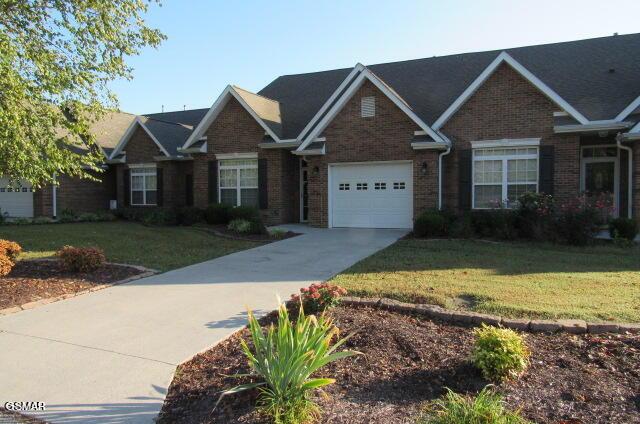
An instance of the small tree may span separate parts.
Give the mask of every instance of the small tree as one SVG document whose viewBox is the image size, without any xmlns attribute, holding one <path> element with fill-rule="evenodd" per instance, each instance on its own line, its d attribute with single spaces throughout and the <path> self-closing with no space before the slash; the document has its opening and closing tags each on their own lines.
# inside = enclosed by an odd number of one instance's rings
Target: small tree
<svg viewBox="0 0 640 424">
<path fill-rule="evenodd" d="M 87 170 L 101 171 L 99 166 L 103 160 L 101 150 L 89 130 L 91 123 L 101 118 L 110 109 L 117 108 L 117 99 L 106 85 L 114 79 L 131 79 L 132 68 L 124 63 L 127 57 L 139 54 L 142 48 L 148 46 L 157 47 L 165 37 L 157 30 L 146 26 L 143 17 L 149 6 L 145 0 L 0 0 L 0 170 L 13 182 L 23 178 L 38 186 L 53 181 L 54 173 L 91 178 Z"/>
</svg>

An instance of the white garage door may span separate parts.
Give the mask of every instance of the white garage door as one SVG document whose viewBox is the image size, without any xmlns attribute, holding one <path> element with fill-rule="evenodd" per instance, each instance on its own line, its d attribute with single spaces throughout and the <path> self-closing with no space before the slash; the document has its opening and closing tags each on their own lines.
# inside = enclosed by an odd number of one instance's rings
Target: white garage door
<svg viewBox="0 0 640 424">
<path fill-rule="evenodd" d="M 33 191 L 31 186 L 28 182 L 23 181 L 21 186 L 11 187 L 8 186 L 9 180 L 5 178 L 0 178 L 0 213 L 1 213 L 10 217 L 33 217 Z"/>
<path fill-rule="evenodd" d="M 412 163 L 390 163 L 334 165 L 330 165 L 331 227 L 392 228 L 411 228 L 413 223 L 413 206 Z"/>
</svg>

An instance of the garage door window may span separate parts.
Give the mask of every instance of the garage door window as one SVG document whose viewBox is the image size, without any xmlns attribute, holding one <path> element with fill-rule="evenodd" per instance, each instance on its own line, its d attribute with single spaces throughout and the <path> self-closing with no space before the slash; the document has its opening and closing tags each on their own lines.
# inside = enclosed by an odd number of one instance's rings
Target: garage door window
<svg viewBox="0 0 640 424">
<path fill-rule="evenodd" d="M 346 191 L 350 190 L 350 184 L 348 183 L 343 183 L 339 184 L 339 190 L 342 191 Z"/>
<path fill-rule="evenodd" d="M 493 208 L 501 206 L 510 207 L 515 207 L 519 197 L 528 192 L 538 192 L 538 149 L 534 147 L 524 147 L 522 148 L 497 148 L 477 149 L 473 151 L 473 201 L 474 209 Z"/>
<path fill-rule="evenodd" d="M 368 184 L 366 183 L 357 183 L 356 188 L 358 190 L 367 190 L 368 188 Z"/>
<path fill-rule="evenodd" d="M 377 190 L 385 190 L 386 188 L 386 183 L 384 182 L 376 182 L 374 185 L 374 189 Z"/>
<path fill-rule="evenodd" d="M 130 172 L 131 184 L 131 205 L 148 206 L 156 205 L 157 199 L 157 184 L 156 167 L 147 167 L 145 168 L 132 168 Z"/>
<path fill-rule="evenodd" d="M 406 182 L 394 182 L 393 186 L 394 190 L 404 190 L 406 186 L 405 183 Z"/>
<path fill-rule="evenodd" d="M 221 202 L 233 206 L 247 206 L 258 207 L 258 163 L 257 159 L 230 159 L 228 160 L 221 160 L 219 166 L 219 182 L 220 198 Z"/>
</svg>

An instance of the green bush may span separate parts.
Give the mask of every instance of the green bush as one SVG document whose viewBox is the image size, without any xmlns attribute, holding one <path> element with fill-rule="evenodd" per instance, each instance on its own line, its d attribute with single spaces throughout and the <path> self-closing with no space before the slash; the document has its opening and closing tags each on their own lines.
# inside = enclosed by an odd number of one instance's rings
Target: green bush
<svg viewBox="0 0 640 424">
<path fill-rule="evenodd" d="M 519 237 L 527 239 L 540 240 L 547 240 L 552 238 L 553 228 L 553 219 L 555 208 L 553 196 L 542 193 L 527 192 L 518 199 L 518 206 L 515 211 L 517 232 Z"/>
<path fill-rule="evenodd" d="M 603 215 L 602 208 L 598 207 L 584 195 L 576 198 L 562 205 L 559 210 L 555 219 L 555 233 L 560 241 L 568 244 L 580 246 L 586 245 L 590 243 L 599 230 Z"/>
<path fill-rule="evenodd" d="M 242 219 L 250 221 L 258 220 L 260 219 L 259 210 L 256 208 L 248 206 L 238 206 L 231 209 L 230 216 L 230 220 Z"/>
<path fill-rule="evenodd" d="M 6 217 L 5 212 L 2 212 L 1 208 L 0 210 L 0 225 L 4 224 L 6 221 Z"/>
<path fill-rule="evenodd" d="M 453 221 L 450 226 L 449 235 L 453 238 L 459 238 L 466 239 L 474 237 L 475 234 L 473 224 L 471 218 L 469 214 L 464 214 Z"/>
<path fill-rule="evenodd" d="M 299 294 L 293 294 L 291 297 L 291 301 L 298 303 L 302 302 L 304 309 L 308 312 L 314 313 L 321 312 L 338 305 L 341 297 L 347 294 L 347 290 L 340 286 L 325 282 L 323 283 L 312 283 L 309 287 L 300 289 Z"/>
<path fill-rule="evenodd" d="M 76 221 L 81 222 L 96 222 L 101 221 L 101 220 L 100 216 L 94 213 L 83 213 L 79 215 L 78 216 L 76 220 Z"/>
<path fill-rule="evenodd" d="M 155 226 L 166 226 L 177 225 L 177 216 L 175 211 L 171 209 L 159 208 L 156 208 L 143 212 L 141 222 L 146 225 Z"/>
<path fill-rule="evenodd" d="M 330 378 L 311 378 L 312 374 L 331 362 L 358 354 L 352 351 L 336 351 L 348 338 L 339 339 L 339 331 L 330 319 L 322 315 L 318 317 L 305 315 L 303 308 L 300 308 L 297 319 L 294 324 L 290 319 L 285 305 L 281 304 L 278 310 L 278 319 L 277 326 L 271 325 L 264 332 L 254 315 L 249 313 L 249 329 L 251 336 L 251 346 L 245 341 L 241 339 L 241 346 L 252 370 L 262 381 L 238 386 L 223 392 L 221 397 L 248 389 L 259 388 L 258 409 L 272 418 L 275 424 L 291 424 L 306 423 L 318 418 L 320 411 L 319 407 L 310 397 L 311 391 L 336 382 Z"/>
<path fill-rule="evenodd" d="M 447 389 L 447 393 L 441 398 L 431 403 L 427 408 L 424 415 L 418 420 L 418 424 L 527 424 L 531 422 L 521 417 L 518 411 L 514 412 L 507 410 L 500 395 L 492 392 L 486 387 L 475 397 L 466 397 Z"/>
<path fill-rule="evenodd" d="M 77 220 L 77 214 L 72 210 L 68 208 L 64 208 L 60 213 L 57 218 L 58 218 L 59 222 L 65 223 L 68 222 L 73 222 Z"/>
<path fill-rule="evenodd" d="M 470 212 L 470 217 L 474 232 L 480 237 L 489 238 L 494 238 L 506 240 L 512 240 L 517 238 L 516 219 L 516 215 L 514 211 L 506 209 L 489 209 L 487 210 L 474 210 Z"/>
<path fill-rule="evenodd" d="M 630 241 L 634 241 L 639 231 L 638 227 L 638 223 L 634 219 L 624 218 L 617 218 L 609 221 L 609 232 L 612 239 L 622 239 Z"/>
<path fill-rule="evenodd" d="M 40 216 L 33 218 L 32 223 L 37 225 L 44 224 L 48 224 L 55 223 L 55 220 L 49 217 L 43 216 Z"/>
<path fill-rule="evenodd" d="M 274 238 L 277 239 L 281 239 L 285 237 L 287 233 L 287 230 L 279 228 L 273 228 L 269 230 L 269 235 Z"/>
<path fill-rule="evenodd" d="M 440 237 L 449 236 L 450 218 L 440 211 L 436 210 L 427 210 L 420 215 L 414 222 L 414 235 L 418 237 Z"/>
<path fill-rule="evenodd" d="M 72 272 L 89 272 L 97 270 L 106 263 L 106 258 L 102 249 L 95 247 L 88 247 L 78 248 L 71 246 L 65 246 L 55 253 L 58 258 L 63 269 Z"/>
<path fill-rule="evenodd" d="M 516 377 L 524 371 L 529 363 L 530 352 L 524 341 L 523 337 L 511 329 L 507 329 L 488 326 L 483 324 L 480 328 L 476 328 L 474 332 L 476 339 L 472 355 L 472 361 L 475 366 L 480 369 L 484 377 L 493 381 L 500 381 Z"/>
<path fill-rule="evenodd" d="M 216 203 L 208 206 L 205 211 L 205 220 L 208 224 L 213 225 L 224 225 L 228 224 L 231 220 L 231 211 L 232 207 L 226 204 L 220 203 Z"/>
<path fill-rule="evenodd" d="M 251 221 L 250 221 L 243 219 L 235 219 L 231 221 L 230 221 L 227 227 L 230 231 L 232 231 L 243 234 L 249 234 L 251 230 Z"/>
<path fill-rule="evenodd" d="M 108 211 L 99 211 L 95 213 L 98 217 L 99 221 L 103 221 L 103 222 L 116 220 L 118 218 L 112 212 Z"/>
<path fill-rule="evenodd" d="M 179 225 L 190 226 L 202 222 L 205 214 L 203 210 L 199 208 L 193 207 L 182 207 L 176 209 L 177 222 Z"/>
</svg>

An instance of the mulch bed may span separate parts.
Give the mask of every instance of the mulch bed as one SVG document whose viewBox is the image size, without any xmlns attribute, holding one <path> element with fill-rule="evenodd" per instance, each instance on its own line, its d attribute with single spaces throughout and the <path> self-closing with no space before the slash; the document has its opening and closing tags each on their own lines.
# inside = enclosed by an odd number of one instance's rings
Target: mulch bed
<svg viewBox="0 0 640 424">
<path fill-rule="evenodd" d="M 95 271 L 87 273 L 73 273 L 62 270 L 57 261 L 22 260 L 17 262 L 10 274 L 4 277 L 0 277 L 0 309 L 21 305 L 34 301 L 79 292 L 100 285 L 113 283 L 141 273 L 138 269 L 120 265 L 107 264 Z"/>
<path fill-rule="evenodd" d="M 331 364 L 321 372 L 323 376 L 337 378 L 337 382 L 326 389 L 327 397 L 317 397 L 324 413 L 319 422 L 342 423 L 401 423 L 414 422 L 426 402 L 440 397 L 447 387 L 457 392 L 475 394 L 488 383 L 468 361 L 474 339 L 471 329 L 383 310 L 346 307 L 335 308 L 331 313 L 343 335 L 358 331 L 347 343 L 347 348 L 357 350 L 365 354 Z M 514 409 L 521 408 L 523 416 L 535 422 L 565 424 L 610 423 L 640 423 L 640 335 L 614 335 L 526 334 L 526 340 L 532 351 L 531 366 L 518 380 L 501 384 L 496 387 L 503 395 L 508 406 Z M 205 423 L 267 423 L 253 409 L 256 397 L 256 391 L 227 396 L 212 413 L 220 391 L 245 381 L 225 376 L 249 371 L 238 344 L 239 336 L 248 337 L 246 329 L 180 366 L 171 385 L 160 416 L 160 422 Z"/>
<path fill-rule="evenodd" d="M 200 227 L 219 236 L 237 240 L 264 242 L 270 242 L 282 240 L 300 235 L 301 234 L 290 231 L 287 231 L 277 238 L 267 233 L 263 234 L 244 234 L 229 230 L 226 225 L 208 225 L 205 227 Z"/>
</svg>

